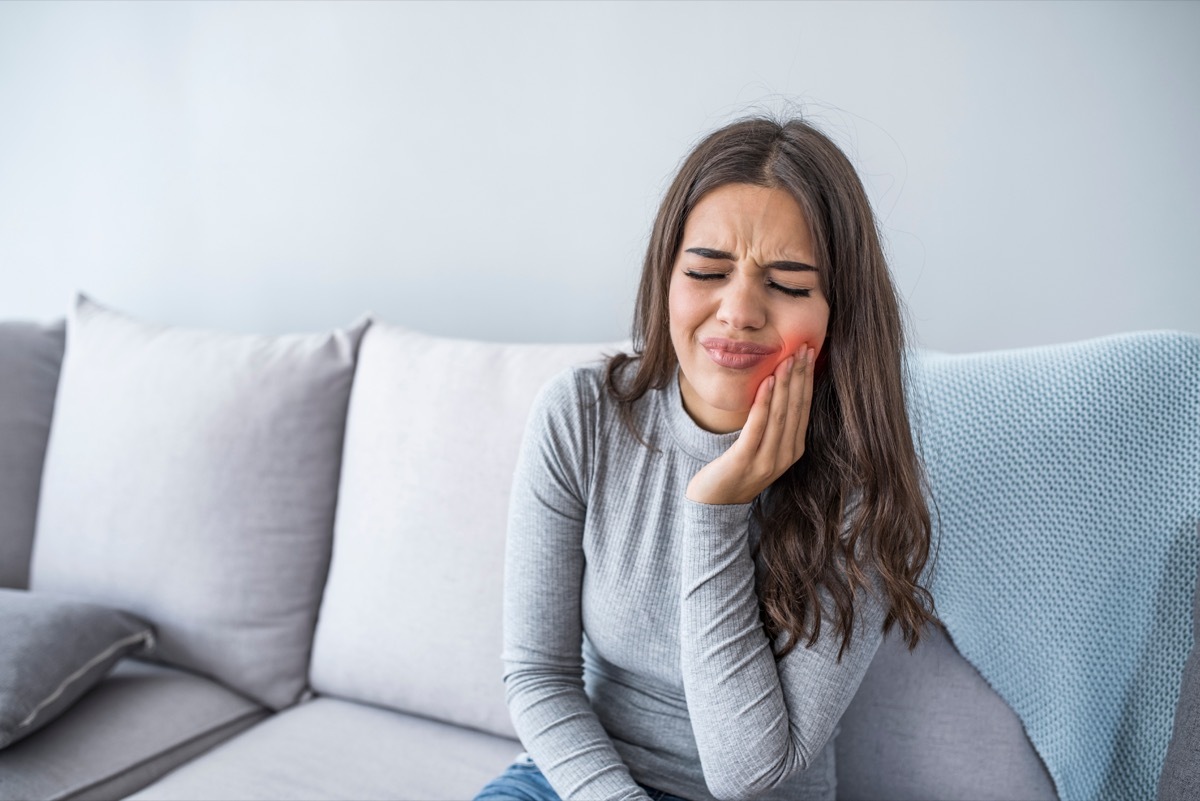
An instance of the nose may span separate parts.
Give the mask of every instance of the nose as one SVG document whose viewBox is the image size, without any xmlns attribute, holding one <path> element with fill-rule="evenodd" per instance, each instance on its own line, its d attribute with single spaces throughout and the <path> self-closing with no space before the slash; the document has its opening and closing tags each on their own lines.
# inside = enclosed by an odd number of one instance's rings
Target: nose
<svg viewBox="0 0 1200 801">
<path fill-rule="evenodd" d="M 742 271 L 735 271 L 731 275 L 722 292 L 717 313 L 717 320 L 735 329 L 748 329 L 761 328 L 766 323 L 766 304 L 763 296 L 764 288 L 759 286 Z"/>
</svg>

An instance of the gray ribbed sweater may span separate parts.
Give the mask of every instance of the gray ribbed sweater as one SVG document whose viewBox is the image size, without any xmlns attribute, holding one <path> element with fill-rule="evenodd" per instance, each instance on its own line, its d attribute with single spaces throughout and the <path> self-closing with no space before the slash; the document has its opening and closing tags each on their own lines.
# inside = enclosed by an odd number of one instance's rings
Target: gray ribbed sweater
<svg viewBox="0 0 1200 801">
<path fill-rule="evenodd" d="M 839 641 L 826 617 L 819 642 L 810 649 L 800 645 L 777 663 L 761 622 L 756 594 L 750 505 L 707 505 L 688 500 L 684 495 L 691 476 L 735 442 L 738 433 L 715 435 L 698 427 L 683 408 L 676 376 L 663 391 L 650 390 L 635 406 L 635 423 L 656 453 L 639 444 L 619 421 L 616 402 L 603 389 L 603 365 L 595 364 L 567 370 L 548 383 L 534 403 L 514 479 L 508 528 L 504 604 L 504 677 L 509 708 L 523 745 L 563 799 L 645 799 L 635 781 L 687 798 L 834 799 L 833 733 L 880 642 L 885 608 L 871 596 L 861 594 L 854 638 L 840 665 L 835 662 Z"/>
</svg>

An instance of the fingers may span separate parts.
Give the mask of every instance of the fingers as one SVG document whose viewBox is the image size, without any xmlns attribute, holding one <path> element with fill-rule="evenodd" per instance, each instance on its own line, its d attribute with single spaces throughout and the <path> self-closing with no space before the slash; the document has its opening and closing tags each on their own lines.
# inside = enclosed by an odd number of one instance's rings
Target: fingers
<svg viewBox="0 0 1200 801">
<path fill-rule="evenodd" d="M 735 445 L 745 447 L 751 455 L 757 452 L 767 427 L 773 391 L 772 386 L 777 383 L 778 379 L 774 374 L 766 378 L 760 383 L 743 429 Z"/>
<path fill-rule="evenodd" d="M 745 423 L 737 439 L 727 452 L 710 463 L 694 476 L 688 487 L 687 497 L 705 503 L 745 503 L 757 496 L 803 455 L 811 402 L 815 355 L 811 348 L 804 347 L 778 365 L 773 373 L 760 382 Z"/>
<path fill-rule="evenodd" d="M 800 390 L 793 405 L 798 413 L 797 425 L 793 432 L 794 440 L 794 461 L 799 459 L 804 453 L 806 440 L 808 423 L 810 418 L 814 384 L 816 353 L 815 349 L 808 347 L 806 356 L 805 364 L 800 377 Z"/>
<path fill-rule="evenodd" d="M 796 433 L 799 427 L 802 413 L 801 402 L 803 397 L 807 363 L 807 348 L 801 348 L 796 354 L 794 364 L 788 375 L 789 391 L 789 399 L 785 424 L 781 432 L 781 447 L 778 455 L 780 473 L 797 460 L 800 454 L 796 450 L 797 438 Z M 800 441 L 801 449 L 803 441 L 801 437 Z"/>
<path fill-rule="evenodd" d="M 778 466 L 780 460 L 786 458 L 793 439 L 788 430 L 789 411 L 794 388 L 792 378 L 795 371 L 796 359 L 794 353 L 777 365 L 771 377 L 774 381 L 774 388 L 771 394 L 763 434 L 753 457 L 758 474 L 775 476 L 779 473 Z"/>
<path fill-rule="evenodd" d="M 794 371 L 795 359 L 794 355 L 784 360 L 774 371 L 775 389 L 772 393 L 767 425 L 762 443 L 758 452 L 758 458 L 773 470 L 780 455 L 780 446 L 786 436 L 788 414 L 793 387 L 791 378 Z"/>
<path fill-rule="evenodd" d="M 814 354 L 806 345 L 778 365 L 773 373 L 761 382 L 741 434 L 736 445 L 744 458 L 755 466 L 754 474 L 771 475 L 771 481 L 802 457 L 811 401 Z"/>
<path fill-rule="evenodd" d="M 776 371 L 776 388 L 771 397 L 768 421 L 757 456 L 771 465 L 771 471 L 777 476 L 794 464 L 803 454 L 811 403 L 814 355 L 812 349 L 805 346 L 783 362 Z"/>
</svg>

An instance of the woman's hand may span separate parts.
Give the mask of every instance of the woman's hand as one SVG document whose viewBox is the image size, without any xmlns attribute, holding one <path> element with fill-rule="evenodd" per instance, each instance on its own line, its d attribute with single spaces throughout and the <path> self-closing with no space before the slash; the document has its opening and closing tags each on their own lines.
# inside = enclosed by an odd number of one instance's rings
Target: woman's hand
<svg viewBox="0 0 1200 801">
<path fill-rule="evenodd" d="M 704 467 L 690 480 L 685 497 L 697 502 L 716 505 L 749 503 L 803 456 L 812 397 L 814 352 L 807 346 L 780 364 L 759 386 L 746 422 L 735 443 L 723 454 Z"/>
</svg>

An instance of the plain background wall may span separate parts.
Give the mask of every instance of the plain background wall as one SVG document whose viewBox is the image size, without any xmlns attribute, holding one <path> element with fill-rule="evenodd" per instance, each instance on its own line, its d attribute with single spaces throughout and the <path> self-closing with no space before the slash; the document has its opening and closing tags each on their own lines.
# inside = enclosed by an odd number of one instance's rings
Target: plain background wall
<svg viewBox="0 0 1200 801">
<path fill-rule="evenodd" d="M 73 289 L 150 320 L 268 333 L 347 324 L 361 312 L 433 333 L 505 341 L 607 341 L 627 337 L 642 254 L 656 205 L 681 157 L 703 133 L 748 111 L 798 108 L 843 144 L 871 192 L 919 344 L 954 351 L 1042 344 L 1152 327 L 1200 331 L 1200 273 L 1195 255 L 1200 188 L 1200 4 L 1167 2 L 984 3 L 575 2 L 0 3 L 0 319 L 49 319 L 65 313 Z"/>
</svg>

